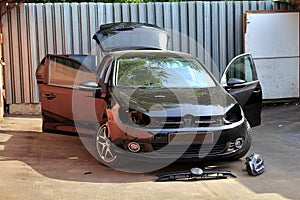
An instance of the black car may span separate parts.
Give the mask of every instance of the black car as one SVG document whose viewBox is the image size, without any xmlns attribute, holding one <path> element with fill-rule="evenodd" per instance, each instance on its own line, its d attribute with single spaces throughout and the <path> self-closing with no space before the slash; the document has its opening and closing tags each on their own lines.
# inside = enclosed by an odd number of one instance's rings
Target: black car
<svg viewBox="0 0 300 200">
<path fill-rule="evenodd" d="M 261 116 L 262 93 L 252 58 L 250 54 L 239 55 L 230 62 L 219 83 L 196 58 L 189 54 L 164 50 L 167 46 L 168 34 L 157 26 L 135 23 L 118 23 L 114 24 L 102 25 L 94 37 L 103 53 L 99 66 L 96 64 L 99 57 L 79 55 L 48 55 L 43 59 L 36 72 L 37 81 L 40 89 L 44 131 L 62 131 L 88 133 L 94 136 L 97 157 L 106 165 L 113 165 L 121 159 L 171 159 L 175 160 L 222 159 L 238 159 L 247 153 L 251 144 L 251 126 L 258 126 L 261 121 Z"/>
</svg>

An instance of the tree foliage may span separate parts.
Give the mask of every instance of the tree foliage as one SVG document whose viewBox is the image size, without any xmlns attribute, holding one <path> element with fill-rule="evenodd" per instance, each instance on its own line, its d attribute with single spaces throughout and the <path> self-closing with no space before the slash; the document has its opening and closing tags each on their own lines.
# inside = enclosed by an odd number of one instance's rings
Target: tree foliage
<svg viewBox="0 0 300 200">
<path fill-rule="evenodd" d="M 169 58 L 128 58 L 126 59 L 120 59 L 119 64 L 118 83 L 125 86 L 135 86 L 142 87 L 144 86 L 155 87 L 163 86 L 162 81 L 170 76 L 163 67 L 169 62 L 173 60 Z"/>
</svg>

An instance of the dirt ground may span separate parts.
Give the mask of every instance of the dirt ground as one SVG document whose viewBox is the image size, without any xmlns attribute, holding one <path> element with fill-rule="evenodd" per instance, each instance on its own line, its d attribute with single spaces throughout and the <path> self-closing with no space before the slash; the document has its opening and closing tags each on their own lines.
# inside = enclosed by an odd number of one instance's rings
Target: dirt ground
<svg viewBox="0 0 300 200">
<path fill-rule="evenodd" d="M 215 162 L 210 164 L 217 168 L 231 171 L 238 177 L 222 180 L 175 182 L 155 182 L 157 173 L 189 169 L 199 165 L 199 163 L 176 163 L 154 172 L 135 174 L 121 172 L 104 166 L 88 153 L 82 144 L 79 137 L 66 135 L 41 132 L 41 118 L 37 117 L 12 116 L 4 118 L 0 125 L 0 199 L 107 199 L 205 199 L 262 199 L 266 200 L 287 199 L 300 199 L 300 168 L 300 106 L 296 103 L 264 107 L 263 112 L 263 122 L 261 126 L 254 128 L 253 143 L 249 153 L 258 152 L 265 160 L 266 172 L 254 178 L 245 173 L 243 160 L 231 162 Z"/>
</svg>

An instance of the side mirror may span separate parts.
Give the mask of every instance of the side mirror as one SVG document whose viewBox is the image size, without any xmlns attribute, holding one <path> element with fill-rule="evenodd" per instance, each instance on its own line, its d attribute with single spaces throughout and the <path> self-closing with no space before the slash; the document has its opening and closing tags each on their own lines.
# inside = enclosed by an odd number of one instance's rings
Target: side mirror
<svg viewBox="0 0 300 200">
<path fill-rule="evenodd" d="M 228 86 L 242 85 L 242 84 L 246 83 L 246 81 L 241 79 L 236 78 L 232 78 L 228 80 L 227 83 Z"/>
<path fill-rule="evenodd" d="M 102 89 L 97 83 L 90 81 L 86 81 L 88 82 L 83 82 L 79 84 L 79 90 L 84 91 L 90 91 L 94 92 Z"/>
</svg>

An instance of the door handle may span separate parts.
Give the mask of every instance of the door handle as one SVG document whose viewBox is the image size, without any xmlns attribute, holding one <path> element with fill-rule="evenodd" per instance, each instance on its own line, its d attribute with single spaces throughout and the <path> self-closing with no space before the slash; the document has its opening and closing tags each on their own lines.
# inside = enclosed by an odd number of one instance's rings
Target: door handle
<svg viewBox="0 0 300 200">
<path fill-rule="evenodd" d="M 44 94 L 43 97 L 49 99 L 47 100 L 51 100 L 57 97 L 52 93 L 46 93 L 48 94 Z"/>
</svg>

